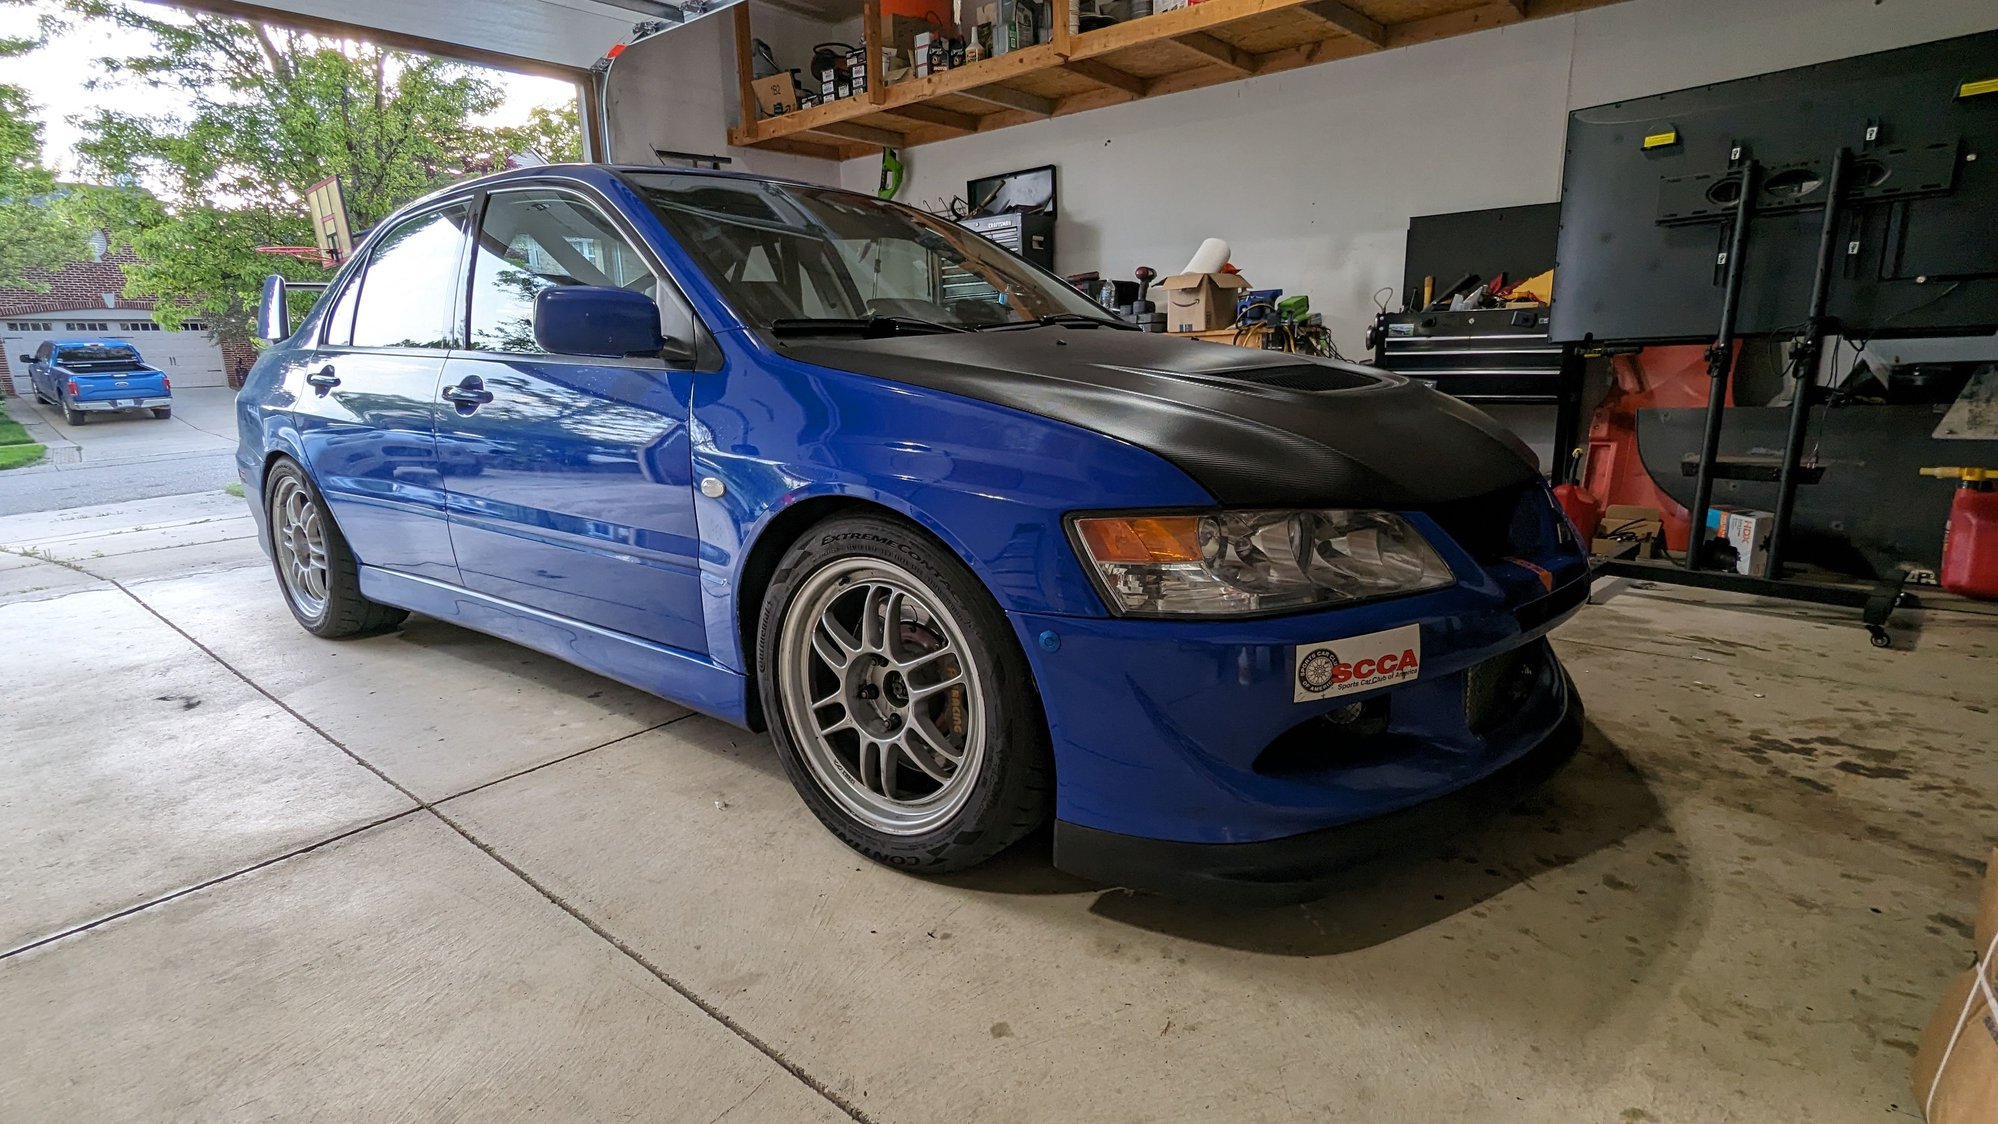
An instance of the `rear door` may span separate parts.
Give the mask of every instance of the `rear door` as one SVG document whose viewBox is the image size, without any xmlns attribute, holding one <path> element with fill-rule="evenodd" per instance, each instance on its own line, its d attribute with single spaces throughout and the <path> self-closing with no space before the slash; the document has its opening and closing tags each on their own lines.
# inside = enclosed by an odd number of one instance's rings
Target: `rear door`
<svg viewBox="0 0 1998 1124">
<path fill-rule="evenodd" d="M 469 342 L 445 366 L 438 412 L 439 454 L 451 498 L 451 536 L 464 586 L 535 608 L 691 652 L 706 653 L 687 421 L 693 374 L 651 358 L 611 359 L 549 354 L 536 343 L 533 321 L 536 293 L 555 285 L 615 285 L 651 294 L 663 307 L 665 336 L 692 341 L 697 331 L 691 312 L 659 268 L 599 201 L 567 188 L 536 186 L 495 190 L 487 196 L 469 284 Z"/>
<path fill-rule="evenodd" d="M 409 216 L 372 241 L 367 262 L 343 282 L 315 346 L 288 353 L 282 383 L 289 392 L 310 472 L 359 560 L 365 564 L 455 583 L 458 575 L 444 512 L 445 496 L 434 431 L 435 391 L 448 351 L 458 343 L 469 200 L 458 200 Z"/>
</svg>

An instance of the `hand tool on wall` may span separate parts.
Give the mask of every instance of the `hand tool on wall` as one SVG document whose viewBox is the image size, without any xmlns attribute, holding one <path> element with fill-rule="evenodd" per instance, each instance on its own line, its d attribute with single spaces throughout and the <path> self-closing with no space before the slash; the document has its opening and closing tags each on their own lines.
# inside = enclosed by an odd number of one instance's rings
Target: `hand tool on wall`
<svg viewBox="0 0 1998 1124">
<path fill-rule="evenodd" d="M 883 148 L 879 185 L 876 196 L 884 200 L 891 200 L 898 194 L 904 182 L 906 167 L 895 147 Z"/>
</svg>

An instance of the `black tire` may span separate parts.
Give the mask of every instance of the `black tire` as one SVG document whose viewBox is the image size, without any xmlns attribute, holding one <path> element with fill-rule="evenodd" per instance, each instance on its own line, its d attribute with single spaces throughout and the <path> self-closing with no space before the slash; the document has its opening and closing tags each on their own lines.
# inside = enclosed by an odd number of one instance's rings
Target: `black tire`
<svg viewBox="0 0 1998 1124">
<path fill-rule="evenodd" d="M 67 424 L 73 427 L 79 427 L 86 424 L 88 417 L 86 413 L 63 403 L 64 418 Z"/>
<path fill-rule="evenodd" d="M 271 556 L 275 575 L 288 608 L 302 627 L 315 636 L 331 639 L 375 634 L 395 628 L 408 617 L 409 611 L 371 601 L 361 594 L 358 581 L 358 563 L 315 484 L 295 461 L 280 458 L 267 473 L 263 492 L 265 524 L 272 540 Z M 301 486 L 311 502 L 317 505 L 324 530 L 327 595 L 316 611 L 295 595 L 281 562 L 279 515 L 272 500 L 289 481 Z"/>
<path fill-rule="evenodd" d="M 163 420 L 171 417 L 171 407 L 163 407 L 161 408 L 153 408 L 151 412 L 154 418 Z"/>
<path fill-rule="evenodd" d="M 816 525 L 791 546 L 772 577 L 759 610 L 756 647 L 759 698 L 780 760 L 802 799 L 828 830 L 860 854 L 885 865 L 919 874 L 940 874 L 967 869 L 992 858 L 1041 826 L 1052 812 L 1054 778 L 1048 728 L 1029 667 L 995 601 L 978 580 L 950 551 L 922 530 L 895 518 L 843 515 Z M 916 577 L 965 635 L 985 716 L 982 757 L 963 804 L 947 819 L 919 835 L 884 832 L 854 816 L 829 795 L 804 759 L 798 731 L 793 729 L 782 694 L 778 652 L 784 621 L 801 587 L 816 572 L 835 563 L 855 558 L 883 560 Z"/>
</svg>

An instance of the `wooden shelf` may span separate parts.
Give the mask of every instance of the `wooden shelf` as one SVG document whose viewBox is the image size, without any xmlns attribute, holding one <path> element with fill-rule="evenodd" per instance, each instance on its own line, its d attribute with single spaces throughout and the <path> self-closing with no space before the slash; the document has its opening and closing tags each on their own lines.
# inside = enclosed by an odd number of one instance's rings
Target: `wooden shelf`
<svg viewBox="0 0 1998 1124">
<path fill-rule="evenodd" d="M 841 159 L 964 136 L 1145 98 L 1209 86 L 1618 2 L 1612 0 L 1206 0 L 1192 5 L 1073 35 L 1058 21 L 1053 41 L 891 86 L 878 85 L 863 94 L 730 129 L 730 144 Z M 755 113 L 748 77 L 749 12 L 747 3 L 735 7 L 735 34 L 745 115 Z M 870 44 L 879 42 L 877 4 L 867 0 L 865 24 Z"/>
</svg>

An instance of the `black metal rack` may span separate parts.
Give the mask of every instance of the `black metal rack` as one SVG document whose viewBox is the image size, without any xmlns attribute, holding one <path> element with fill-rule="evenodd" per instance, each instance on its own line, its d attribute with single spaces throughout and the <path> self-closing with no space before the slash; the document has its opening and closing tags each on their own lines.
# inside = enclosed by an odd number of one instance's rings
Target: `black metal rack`
<svg viewBox="0 0 1998 1124">
<path fill-rule="evenodd" d="M 1988 32 L 1573 111 L 1570 115 L 1563 176 L 1553 339 L 1590 347 L 1708 340 L 1709 394 L 1699 454 L 1692 461 L 1691 543 L 1683 564 L 1616 560 L 1601 566 L 1606 573 L 1859 609 L 1876 646 L 1892 644 L 1882 625 L 1895 605 L 1913 604 L 1900 576 L 1875 584 L 1830 582 L 1796 573 L 1788 563 L 1808 545 L 1794 526 L 1799 489 L 1832 479 L 1804 455 L 1813 413 L 1829 396 L 1815 381 L 1827 336 L 1879 338 L 1989 332 L 1998 321 L 1998 242 L 1973 236 L 1998 202 L 1998 179 L 1979 157 L 1998 150 L 1998 94 L 1987 85 L 1998 32 Z M 1791 388 L 1779 455 L 1721 456 L 1721 439 L 1738 335 L 1791 341 L 1786 378 Z M 1765 577 L 1705 570 L 1708 517 L 1716 480 L 1775 482 Z"/>
<path fill-rule="evenodd" d="M 1777 465 L 1779 488 L 1767 553 L 1767 577 L 1701 569 L 1713 482 L 1724 470 L 1719 453 L 1726 409 L 1727 387 L 1734 373 L 1736 328 L 1758 185 L 1763 169 L 1741 143 L 1732 150 L 1730 173 L 1739 185 L 1722 262 L 1724 271 L 1721 322 L 1708 352 L 1709 393 L 1701 453 L 1698 459 L 1688 547 L 1683 566 L 1633 560 L 1610 560 L 1598 565 L 1598 572 L 1743 593 L 1863 609 L 1862 620 L 1875 647 L 1892 646 L 1884 625 L 1894 608 L 1919 604 L 1905 589 L 1905 575 L 1870 587 L 1807 581 L 1784 576 L 1784 557 L 1795 507 L 1796 490 L 1806 475 L 1803 453 L 1810 411 L 1816 399 L 1816 375 L 1824 339 L 1837 327 L 1825 314 L 1844 199 L 1844 175 L 1851 154 L 1845 146 L 1837 149 L 1831 159 L 1807 314 L 1792 349 L 1788 373 L 1794 382 L 1784 448 Z"/>
</svg>

